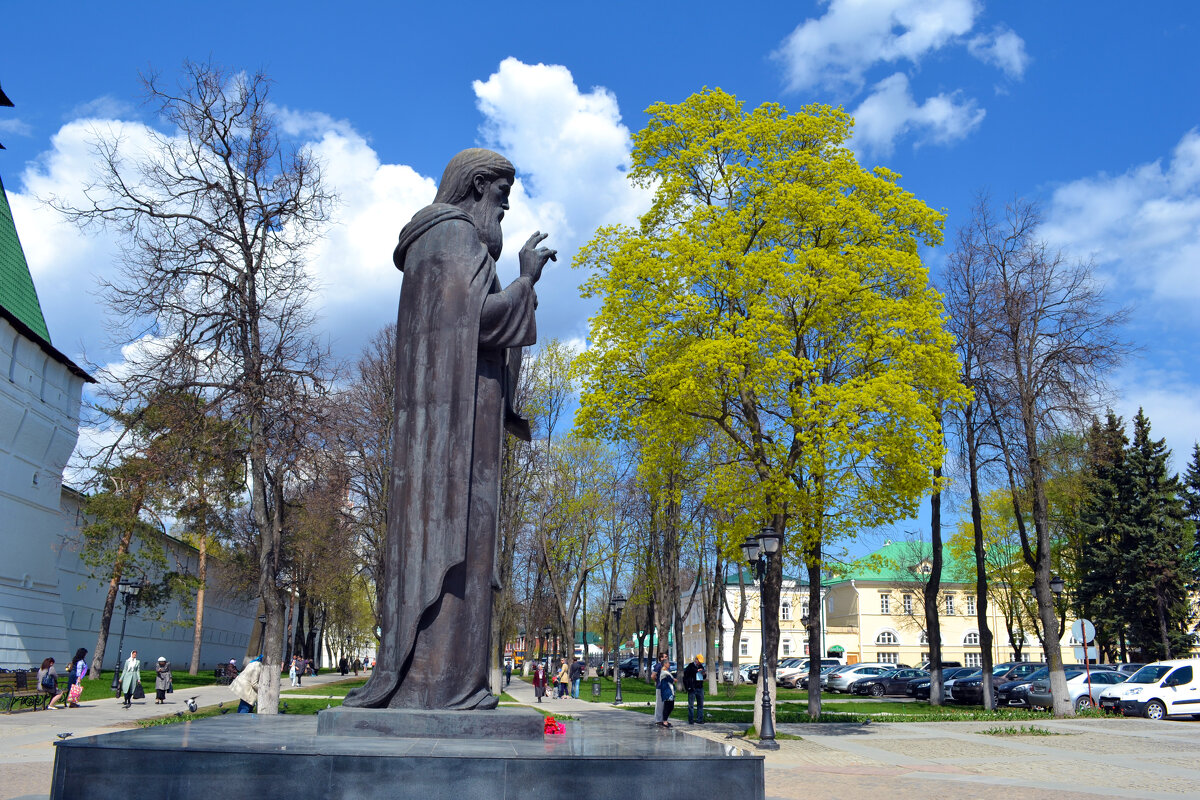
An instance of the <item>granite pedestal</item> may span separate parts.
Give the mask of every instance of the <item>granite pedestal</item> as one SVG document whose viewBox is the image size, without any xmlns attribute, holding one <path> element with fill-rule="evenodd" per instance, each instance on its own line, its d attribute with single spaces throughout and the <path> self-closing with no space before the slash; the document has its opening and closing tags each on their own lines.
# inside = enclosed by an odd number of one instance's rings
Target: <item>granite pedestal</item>
<svg viewBox="0 0 1200 800">
<path fill-rule="evenodd" d="M 641 715 L 595 712 L 578 721 L 566 720 L 567 734 L 529 738 L 350 735 L 318 735 L 316 717 L 241 715 L 237 714 L 64 741 L 57 744 L 51 797 L 55 800 L 135 796 L 167 800 L 211 800 L 215 797 L 312 797 L 353 800 L 385 798 L 525 800 L 532 797 L 619 798 L 623 800 L 692 800 L 700 796 L 760 800 L 764 797 L 763 757 L 674 730 L 657 729 Z"/>
</svg>

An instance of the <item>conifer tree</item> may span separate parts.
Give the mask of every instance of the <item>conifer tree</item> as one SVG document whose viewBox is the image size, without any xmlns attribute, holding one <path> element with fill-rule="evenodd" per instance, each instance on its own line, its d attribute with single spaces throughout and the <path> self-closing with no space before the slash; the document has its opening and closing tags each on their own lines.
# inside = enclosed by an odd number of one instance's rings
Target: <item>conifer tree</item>
<svg viewBox="0 0 1200 800">
<path fill-rule="evenodd" d="M 1197 563 L 1197 556 L 1200 556 L 1200 443 L 1194 443 L 1192 457 L 1187 469 L 1183 476 L 1182 489 L 1185 514 L 1192 525 L 1194 539 L 1193 552 L 1193 566 L 1195 575 L 1200 579 L 1200 563 Z"/>
<path fill-rule="evenodd" d="M 1190 554 L 1194 540 L 1186 520 L 1179 477 L 1168 473 L 1167 464 L 1170 454 L 1164 439 L 1154 440 L 1150 438 L 1150 421 L 1140 409 L 1134 420 L 1134 436 L 1127 453 L 1127 471 L 1133 496 L 1128 515 L 1130 527 L 1126 561 L 1130 592 L 1130 638 L 1146 658 L 1167 658 L 1190 651 L 1191 637 L 1186 628 L 1190 615 L 1187 592 L 1190 576 Z"/>
<path fill-rule="evenodd" d="M 1095 418 L 1088 433 L 1085 486 L 1088 494 L 1081 513 L 1082 545 L 1080 551 L 1079 584 L 1075 594 L 1080 615 L 1095 623 L 1097 644 L 1105 658 L 1126 660 L 1125 624 L 1128 607 L 1128 582 L 1126 572 L 1126 549 L 1128 534 L 1126 515 L 1131 499 L 1125 460 L 1128 444 L 1122 419 L 1109 408 L 1104 424 Z"/>
</svg>

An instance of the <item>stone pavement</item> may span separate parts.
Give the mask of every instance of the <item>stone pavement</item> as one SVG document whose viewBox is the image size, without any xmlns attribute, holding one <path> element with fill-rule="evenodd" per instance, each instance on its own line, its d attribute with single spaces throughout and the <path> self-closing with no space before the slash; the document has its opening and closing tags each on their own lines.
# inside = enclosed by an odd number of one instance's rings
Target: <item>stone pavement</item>
<svg viewBox="0 0 1200 800">
<path fill-rule="evenodd" d="M 1200 725 L 1186 719 L 1157 722 L 1141 719 L 1099 719 L 1022 722 L 788 724 L 780 725 L 778 732 L 803 737 L 779 741 L 779 751 L 764 751 L 768 800 L 845 800 L 849 798 L 984 798 L 991 800 L 1045 796 L 1060 800 L 1094 800 L 1098 798 L 1200 798 Z M 685 705 L 676 705 L 673 722 L 680 731 L 753 749 L 754 743 L 737 737 L 743 726 L 722 723 L 688 726 Z M 649 725 L 650 716 L 584 701 L 547 699 L 538 707 L 578 717 L 583 724 L 590 713 L 635 713 Z M 1051 736 L 997 736 L 980 733 L 990 728 L 1030 725 L 1059 734 Z M 535 705 L 531 686 L 515 680 L 507 692 L 517 700 Z M 586 681 L 580 691 L 591 690 Z"/>
<path fill-rule="evenodd" d="M 1200 798 L 1200 724 L 1178 720 L 1161 722 L 1115 718 L 1060 721 L 973 723 L 783 724 L 778 732 L 803 737 L 779 741 L 778 751 L 755 751 L 765 754 L 767 800 L 846 800 L 850 798 L 976 798 L 992 800 L 1046 796 L 1059 800 L 1094 800 L 1098 798 Z M 151 698 L 125 711 L 116 700 L 92 701 L 73 711 L 18 712 L 0 717 L 0 800 L 44 800 L 49 792 L 55 734 L 66 731 L 81 736 L 130 727 L 135 719 L 174 714 L 188 697 L 177 691 L 165 706 L 155 706 Z M 651 726 L 651 716 L 584 700 L 548 698 L 538 705 L 531 685 L 517 678 L 506 690 L 516 701 L 556 714 L 568 715 L 584 725 L 595 715 L 627 715 L 632 724 Z M 741 726 L 730 724 L 687 725 L 685 705 L 676 707 L 676 730 L 751 749 L 755 743 L 740 739 Z M 992 736 L 980 731 L 1012 725 L 1031 725 L 1060 734 L 1052 736 Z M 201 707 L 223 701 L 236 706 L 227 687 L 208 687 L 195 691 Z M 305 688 L 343 679 L 337 674 L 305 679 Z M 586 680 L 580 691 L 591 691 Z"/>
<path fill-rule="evenodd" d="M 136 720 L 167 716 L 186 710 L 185 703 L 189 697 L 195 696 L 200 707 L 222 703 L 236 711 L 238 701 L 227 686 L 214 685 L 187 690 L 178 690 L 171 694 L 163 705 L 155 705 L 152 689 L 145 700 L 133 701 L 131 709 L 124 709 L 120 700 L 108 698 L 83 702 L 77 709 L 39 711 L 21 710 L 8 714 L 0 713 L 0 800 L 44 800 L 49 796 L 54 755 L 53 745 L 59 733 L 70 733 L 74 736 L 94 735 L 134 727 Z M 316 687 L 345 679 L 339 673 L 304 677 L 303 688 Z M 285 691 L 291 688 L 285 675 L 280 690 Z"/>
</svg>

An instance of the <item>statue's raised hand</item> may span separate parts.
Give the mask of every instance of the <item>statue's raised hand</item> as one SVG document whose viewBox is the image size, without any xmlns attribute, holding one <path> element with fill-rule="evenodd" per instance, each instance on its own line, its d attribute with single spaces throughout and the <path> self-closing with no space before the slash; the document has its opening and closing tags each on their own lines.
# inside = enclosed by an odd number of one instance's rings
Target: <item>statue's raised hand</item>
<svg viewBox="0 0 1200 800">
<path fill-rule="evenodd" d="M 529 277 L 534 284 L 539 280 L 543 269 L 547 261 L 556 261 L 556 250 L 537 246 L 550 234 L 544 234 L 536 231 L 524 244 L 519 253 L 520 273 L 522 277 Z"/>
</svg>

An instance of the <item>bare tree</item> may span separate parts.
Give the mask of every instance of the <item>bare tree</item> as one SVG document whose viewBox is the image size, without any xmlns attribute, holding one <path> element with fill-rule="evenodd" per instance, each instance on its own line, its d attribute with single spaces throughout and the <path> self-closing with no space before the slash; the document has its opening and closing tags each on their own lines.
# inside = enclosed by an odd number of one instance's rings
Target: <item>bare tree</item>
<svg viewBox="0 0 1200 800">
<path fill-rule="evenodd" d="M 154 387 L 198 392 L 242 429 L 246 445 L 252 530 L 258 545 L 258 588 L 267 614 L 265 662 L 280 665 L 285 606 L 282 582 L 286 484 L 294 469 L 311 399 L 324 391 L 328 355 L 313 334 L 309 299 L 314 286 L 303 259 L 327 221 L 334 198 L 323 184 L 320 165 L 309 151 L 282 143 L 268 99 L 269 80 L 261 73 L 229 73 L 214 65 L 187 62 L 178 87 L 169 87 L 155 73 L 142 77 L 147 99 L 169 132 L 147 129 L 148 147 L 135 153 L 117 131 L 95 131 L 94 147 L 99 160 L 98 178 L 85 189 L 81 204 L 50 197 L 49 202 L 77 224 L 103 226 L 125 235 L 120 276 L 104 285 L 118 338 L 140 346 L 131 350 L 121 383 L 131 395 L 147 396 Z M 261 713 L 277 713 L 278 671 L 270 669 L 271 680 L 260 691 Z"/>
<path fill-rule="evenodd" d="M 1020 199 L 1007 205 L 1002 220 L 995 217 L 985 197 L 980 199 L 960 244 L 981 262 L 978 277 L 991 312 L 980 322 L 980 380 L 976 386 L 986 400 L 1008 480 L 1023 556 L 1033 571 L 1039 619 L 1042 628 L 1056 716 L 1072 715 L 1059 642 L 1061 631 L 1051 590 L 1051 523 L 1046 491 L 1047 471 L 1042 444 L 1067 423 L 1079 428 L 1091 415 L 1103 393 L 1105 373 L 1120 362 L 1129 349 L 1117 336 L 1126 312 L 1110 309 L 1087 263 L 1071 261 L 1036 236 L 1041 219 L 1036 206 Z M 1023 498 L 1028 497 L 1034 536 L 1028 534 Z"/>
</svg>

